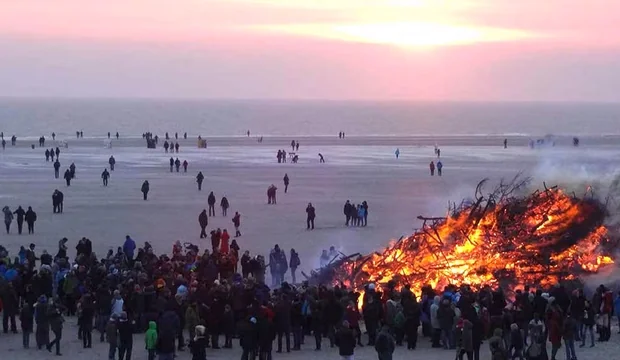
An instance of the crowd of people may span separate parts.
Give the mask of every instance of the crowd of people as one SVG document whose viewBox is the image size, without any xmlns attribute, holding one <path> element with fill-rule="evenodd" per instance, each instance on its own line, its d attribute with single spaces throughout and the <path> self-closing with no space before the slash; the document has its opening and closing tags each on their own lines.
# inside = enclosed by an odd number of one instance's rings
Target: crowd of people
<svg viewBox="0 0 620 360">
<path fill-rule="evenodd" d="M 24 348 L 29 348 L 32 333 L 37 347 L 61 354 L 63 334 L 63 316 L 76 316 L 79 336 L 85 348 L 92 348 L 93 330 L 98 332 L 100 341 L 109 343 L 109 359 L 131 359 L 136 337 L 142 336 L 150 359 L 172 359 L 175 353 L 189 347 L 195 359 L 205 359 L 207 349 L 232 348 L 235 337 L 243 351 L 242 359 L 271 359 L 274 342 L 278 352 L 299 350 L 309 335 L 316 350 L 321 350 L 325 340 L 332 347 L 338 347 L 341 356 L 351 358 L 356 347 L 364 346 L 360 324 L 364 323 L 367 334 L 367 345 L 374 346 L 380 359 L 389 359 L 396 347 L 406 344 L 408 350 L 416 350 L 419 334 L 430 339 L 431 346 L 453 351 L 458 359 L 479 359 L 482 342 L 487 341 L 493 360 L 514 358 L 555 359 L 563 340 L 567 359 L 576 359 L 575 344 L 594 346 L 594 331 L 598 332 L 600 341 L 609 341 L 611 334 L 611 315 L 620 311 L 620 297 L 613 298 L 611 291 L 601 285 L 590 298 L 581 290 L 569 291 L 559 284 L 545 292 L 528 288 L 517 290 L 512 301 L 499 289 L 448 286 L 441 292 L 426 286 L 416 295 L 410 285 L 389 281 L 378 288 L 374 283 L 356 291 L 343 285 L 317 284 L 296 281 L 295 272 L 300 263 L 298 254 L 291 248 L 289 259 L 277 245 L 270 252 L 268 265 L 262 256 L 251 257 L 247 251 L 238 259 L 240 249 L 234 239 L 229 246 L 222 241 L 202 253 L 196 245 L 175 243 L 171 255 L 156 256 L 150 243 L 138 248 L 129 235 L 122 246 L 100 259 L 93 251 L 91 240 L 84 238 L 77 243 L 75 258 L 69 259 L 66 238 L 60 241 L 57 254 L 53 256 L 45 251 L 38 258 L 35 245 L 21 248 L 14 261 L 6 249 L 0 248 L 0 296 L 2 307 L 4 332 L 18 332 L 16 318 L 20 320 Z M 265 271 L 269 267 L 273 286 L 265 285 Z M 333 248 L 322 257 L 338 256 Z M 292 282 L 285 281 L 285 274 L 290 268 Z M 549 341 L 552 350 L 549 357 L 546 350 Z M 237 273 L 237 262 L 241 263 L 241 272 Z"/>
<path fill-rule="evenodd" d="M 366 201 L 362 201 L 362 203 L 357 205 L 355 204 L 351 204 L 350 200 L 346 200 L 344 207 L 343 212 L 345 216 L 345 225 L 349 227 L 349 225 L 358 227 L 362 226 L 363 227 L 367 226 L 368 212 L 368 205 Z"/>
</svg>

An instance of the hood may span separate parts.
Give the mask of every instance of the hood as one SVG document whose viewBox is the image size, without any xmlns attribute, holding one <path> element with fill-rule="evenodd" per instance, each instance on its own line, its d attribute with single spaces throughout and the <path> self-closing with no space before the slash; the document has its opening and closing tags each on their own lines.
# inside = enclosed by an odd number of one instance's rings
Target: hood
<svg viewBox="0 0 620 360">
<path fill-rule="evenodd" d="M 149 324 L 149 330 L 157 330 L 157 325 L 155 321 L 150 321 Z"/>
<path fill-rule="evenodd" d="M 439 296 L 435 296 L 433 300 L 433 302 L 435 305 L 439 305 L 440 304 L 441 298 Z"/>
</svg>

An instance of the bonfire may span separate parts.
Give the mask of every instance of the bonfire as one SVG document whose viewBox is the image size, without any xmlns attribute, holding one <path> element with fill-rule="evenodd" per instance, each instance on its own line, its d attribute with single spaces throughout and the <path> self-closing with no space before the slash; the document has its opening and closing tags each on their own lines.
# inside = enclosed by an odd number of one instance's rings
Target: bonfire
<svg viewBox="0 0 620 360">
<path fill-rule="evenodd" d="M 589 193 L 580 196 L 566 193 L 557 187 L 549 187 L 521 196 L 529 180 L 516 178 L 508 183 L 500 183 L 489 195 L 483 195 L 484 180 L 477 185 L 474 199 L 450 206 L 447 216 L 430 218 L 419 216 L 423 226 L 412 235 L 395 241 L 382 251 L 364 256 L 357 254 L 336 259 L 326 267 L 313 272 L 309 278 L 312 283 L 340 283 L 360 291 L 369 283 L 380 285 L 392 280 L 401 285 L 409 284 L 418 294 L 422 286 L 429 285 L 436 289 L 441 289 L 450 284 L 458 286 L 465 284 L 475 288 L 486 286 L 507 288 L 513 290 L 525 285 L 546 286 L 562 281 L 578 280 L 580 276 L 595 273 L 614 262 L 611 253 L 615 246 L 604 223 L 607 214 L 606 206 Z"/>
</svg>

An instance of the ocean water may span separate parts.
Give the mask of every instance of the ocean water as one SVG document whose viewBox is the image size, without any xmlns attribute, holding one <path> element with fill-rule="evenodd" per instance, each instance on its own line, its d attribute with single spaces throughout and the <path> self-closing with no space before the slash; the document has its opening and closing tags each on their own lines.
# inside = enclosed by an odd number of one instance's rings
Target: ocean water
<svg viewBox="0 0 620 360">
<path fill-rule="evenodd" d="M 341 102 L 319 101 L 235 101 L 204 100 L 189 101 L 171 100 L 88 100 L 66 99 L 0 99 L 0 130 L 7 135 L 15 134 L 21 138 L 36 137 L 54 132 L 60 137 L 73 137 L 77 130 L 83 130 L 86 137 L 105 137 L 108 131 L 113 134 L 117 131 L 125 137 L 138 136 L 147 131 L 160 135 L 187 132 L 191 136 L 244 136 L 247 129 L 255 136 L 333 136 L 343 130 L 349 136 L 467 136 L 504 135 L 542 136 L 548 134 L 572 136 L 595 135 L 620 135 L 620 104 L 598 103 L 478 103 L 424 102 Z"/>
</svg>

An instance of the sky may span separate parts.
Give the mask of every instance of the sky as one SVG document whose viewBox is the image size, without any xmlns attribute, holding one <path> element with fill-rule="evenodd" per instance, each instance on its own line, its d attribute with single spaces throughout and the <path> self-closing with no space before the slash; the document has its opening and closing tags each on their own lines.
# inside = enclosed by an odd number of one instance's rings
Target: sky
<svg viewBox="0 0 620 360">
<path fill-rule="evenodd" d="M 251 99 L 407 100 L 472 101 L 620 101 L 620 10 L 620 1 L 596 0 L 212 0 L 0 0 L 0 96 L 19 97 L 210 98 Z"/>
</svg>

